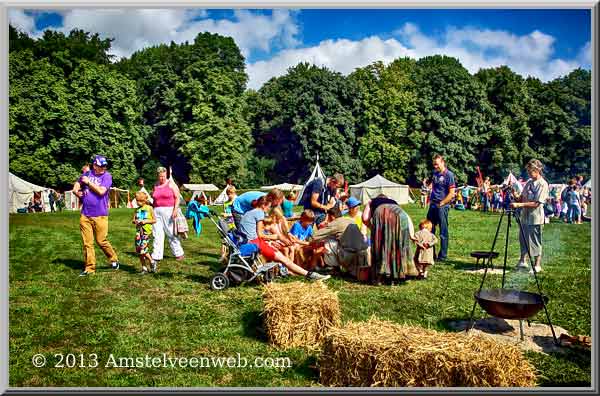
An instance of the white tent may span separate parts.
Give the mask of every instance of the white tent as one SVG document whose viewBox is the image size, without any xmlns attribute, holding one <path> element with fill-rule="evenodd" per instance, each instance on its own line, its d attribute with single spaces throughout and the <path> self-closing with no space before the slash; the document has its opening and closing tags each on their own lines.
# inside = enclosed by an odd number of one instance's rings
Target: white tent
<svg viewBox="0 0 600 396">
<path fill-rule="evenodd" d="M 50 211 L 49 200 L 48 196 L 51 189 L 39 186 L 26 181 L 9 172 L 9 213 L 16 213 L 18 208 L 27 208 L 29 202 L 33 200 L 34 194 L 37 192 L 41 193 L 42 205 L 43 211 Z"/>
<path fill-rule="evenodd" d="M 287 183 L 284 183 L 275 185 L 267 186 L 263 186 L 259 189 L 266 191 L 271 190 L 275 188 L 280 190 L 283 191 L 298 191 L 303 189 L 303 185 L 293 184 Z"/>
<path fill-rule="evenodd" d="M 368 203 L 369 200 L 374 198 L 378 195 L 382 193 L 401 204 L 411 203 L 414 202 L 410 197 L 409 186 L 395 183 L 386 179 L 378 173 L 377 175 L 368 180 L 358 184 L 350 186 L 350 195 L 360 200 L 364 204 Z"/>
<path fill-rule="evenodd" d="M 231 185 L 227 185 L 218 196 L 213 203 L 215 205 L 223 205 L 224 203 L 228 201 L 228 197 L 226 193 L 227 188 L 231 187 L 229 186 Z"/>
<path fill-rule="evenodd" d="M 78 210 L 80 209 L 79 204 L 79 199 L 73 192 L 69 190 L 64 192 L 64 198 L 65 210 Z"/>
<path fill-rule="evenodd" d="M 513 185 L 517 183 L 518 181 L 518 180 L 511 171 L 505 180 L 504 180 L 503 184 L 506 185 Z"/>
<path fill-rule="evenodd" d="M 582 186 L 590 189 L 592 189 L 592 180 L 591 178 Z"/>
<path fill-rule="evenodd" d="M 193 193 L 191 198 L 192 200 L 196 198 L 197 196 L 201 196 L 204 197 L 208 202 L 208 199 L 205 193 L 206 192 L 210 192 L 219 191 L 219 190 L 215 185 L 211 184 L 183 184 L 183 188 L 192 192 Z"/>
<path fill-rule="evenodd" d="M 313 180 L 317 178 L 318 178 L 322 179 L 325 184 L 325 182 L 326 178 L 319 164 L 318 159 L 318 155 L 317 157 L 317 161 L 315 167 L 312 172 L 309 178 L 302 187 L 296 198 L 295 205 L 299 205 L 300 202 L 304 193 L 306 186 Z"/>
</svg>

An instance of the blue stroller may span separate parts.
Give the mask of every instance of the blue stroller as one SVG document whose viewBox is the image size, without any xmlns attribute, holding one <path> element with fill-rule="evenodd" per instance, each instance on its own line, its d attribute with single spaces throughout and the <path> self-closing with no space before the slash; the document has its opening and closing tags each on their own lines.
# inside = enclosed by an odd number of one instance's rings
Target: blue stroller
<svg viewBox="0 0 600 396">
<path fill-rule="evenodd" d="M 269 282 L 273 280 L 277 274 L 283 275 L 287 274 L 287 268 L 275 262 L 263 263 L 259 255 L 258 248 L 256 245 L 246 243 L 245 239 L 234 230 L 230 231 L 229 226 L 223 219 L 219 219 L 218 214 L 211 210 L 208 212 L 207 216 L 216 227 L 223 243 L 227 248 L 229 252 L 227 262 L 224 268 L 212 276 L 209 282 L 212 290 L 223 290 L 232 285 L 238 285 L 247 282 L 251 282 L 255 280 L 265 282 Z"/>
</svg>

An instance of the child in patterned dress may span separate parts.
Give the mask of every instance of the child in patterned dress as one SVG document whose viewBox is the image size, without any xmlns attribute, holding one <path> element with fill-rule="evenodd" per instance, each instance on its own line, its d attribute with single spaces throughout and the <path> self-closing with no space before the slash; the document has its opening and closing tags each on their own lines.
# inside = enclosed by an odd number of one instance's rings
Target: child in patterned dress
<svg viewBox="0 0 600 396">
<path fill-rule="evenodd" d="M 135 196 L 138 207 L 135 211 L 132 222 L 136 225 L 136 232 L 135 241 L 136 251 L 139 255 L 140 261 L 142 266 L 141 273 L 144 274 L 148 273 L 150 268 L 150 272 L 157 272 L 156 263 L 151 257 L 148 246 L 152 237 L 152 226 L 156 221 L 152 207 L 148 203 L 148 195 L 142 191 L 138 191 Z"/>
</svg>

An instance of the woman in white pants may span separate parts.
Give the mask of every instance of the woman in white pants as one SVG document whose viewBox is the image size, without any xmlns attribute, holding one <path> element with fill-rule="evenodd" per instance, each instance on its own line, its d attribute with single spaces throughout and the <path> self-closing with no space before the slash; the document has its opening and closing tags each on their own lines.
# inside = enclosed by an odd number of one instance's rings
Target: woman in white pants
<svg viewBox="0 0 600 396">
<path fill-rule="evenodd" d="M 173 254 L 177 260 L 182 260 L 185 258 L 180 239 L 173 233 L 174 225 L 174 220 L 177 214 L 180 193 L 178 187 L 171 181 L 167 179 L 166 168 L 162 167 L 158 167 L 157 172 L 158 176 L 158 180 L 154 187 L 152 194 L 155 218 L 157 222 L 152 226 L 154 237 L 152 257 L 155 261 L 163 260 L 164 246 L 164 240 L 166 235 Z"/>
</svg>

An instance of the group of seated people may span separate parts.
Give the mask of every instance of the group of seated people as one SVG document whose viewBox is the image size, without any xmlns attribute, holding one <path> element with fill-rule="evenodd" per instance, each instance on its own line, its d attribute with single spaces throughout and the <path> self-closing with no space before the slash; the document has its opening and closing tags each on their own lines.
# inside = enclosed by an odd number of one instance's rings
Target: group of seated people
<svg viewBox="0 0 600 396">
<path fill-rule="evenodd" d="M 322 280 L 330 278 L 330 274 L 343 274 L 365 281 L 371 280 L 378 285 L 387 279 L 392 283 L 409 277 L 426 278 L 429 257 L 422 252 L 429 252 L 435 242 L 435 236 L 426 230 L 428 224 L 422 224 L 423 234 L 415 233 L 410 218 L 395 201 L 384 196 L 377 197 L 370 201 L 362 213 L 360 200 L 342 193 L 330 197 L 326 204 L 307 201 L 304 205 L 305 209 L 297 216 L 292 212 L 295 196 L 289 193 L 286 198 L 280 190 L 274 189 L 267 193 L 252 191 L 237 196 L 235 187 L 231 186 L 225 190 L 228 198 L 223 215 L 230 223 L 230 227 L 243 237 L 244 241 L 256 245 L 259 251 L 267 260 L 282 263 L 290 273 L 306 276 L 309 280 Z M 411 242 L 415 244 L 415 256 L 411 254 Z M 222 253 L 225 260 L 227 250 L 223 247 Z"/>
</svg>

